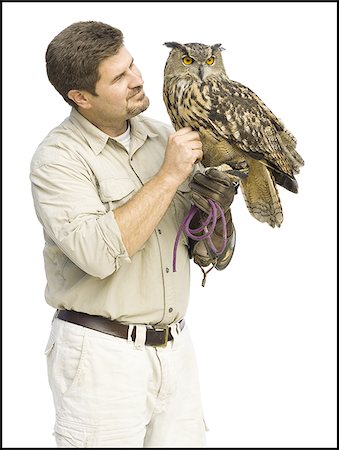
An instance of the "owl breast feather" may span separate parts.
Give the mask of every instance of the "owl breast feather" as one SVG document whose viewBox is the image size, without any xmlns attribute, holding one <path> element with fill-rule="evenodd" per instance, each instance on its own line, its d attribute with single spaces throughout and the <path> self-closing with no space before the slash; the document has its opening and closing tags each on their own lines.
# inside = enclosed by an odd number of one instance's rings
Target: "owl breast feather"
<svg viewBox="0 0 339 450">
<path fill-rule="evenodd" d="M 188 79 L 183 79 L 175 80 L 173 79 L 169 82 L 165 83 L 164 90 L 164 100 L 173 125 L 176 130 L 188 126 L 199 132 L 203 146 L 204 157 L 202 163 L 207 167 L 219 165 L 226 162 L 237 162 L 243 160 L 243 157 L 239 151 L 227 142 L 227 141 L 215 128 L 212 120 L 209 116 L 213 115 L 213 107 L 209 93 L 211 88 L 207 83 L 202 83 L 197 90 L 197 84 Z"/>
</svg>

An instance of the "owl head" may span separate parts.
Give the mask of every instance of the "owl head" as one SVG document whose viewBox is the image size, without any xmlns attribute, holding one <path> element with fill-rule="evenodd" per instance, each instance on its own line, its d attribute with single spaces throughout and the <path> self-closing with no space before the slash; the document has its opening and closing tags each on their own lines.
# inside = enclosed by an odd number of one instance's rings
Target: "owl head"
<svg viewBox="0 0 339 450">
<path fill-rule="evenodd" d="M 201 82 L 205 81 L 211 76 L 217 76 L 221 73 L 226 74 L 222 59 L 221 52 L 223 49 L 220 44 L 215 44 L 211 46 L 199 43 L 192 43 L 182 44 L 175 42 L 167 42 L 163 44 L 172 49 L 166 62 L 165 69 L 165 76 L 175 77 L 178 76 L 191 77 L 196 79 L 196 81 Z"/>
</svg>

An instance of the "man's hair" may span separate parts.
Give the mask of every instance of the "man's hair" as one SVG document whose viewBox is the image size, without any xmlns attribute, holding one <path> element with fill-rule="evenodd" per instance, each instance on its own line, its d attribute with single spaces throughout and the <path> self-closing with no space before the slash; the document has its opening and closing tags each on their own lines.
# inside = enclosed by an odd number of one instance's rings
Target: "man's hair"
<svg viewBox="0 0 339 450">
<path fill-rule="evenodd" d="M 99 79 L 99 64 L 106 58 L 117 54 L 120 49 L 123 45 L 123 35 L 120 30 L 101 22 L 90 21 L 74 23 L 59 33 L 50 43 L 46 52 L 46 67 L 48 79 L 55 88 L 70 105 L 77 108 L 77 106 L 67 95 L 70 90 L 85 90 L 93 95 L 97 95 L 95 91 L 96 84 Z"/>
</svg>

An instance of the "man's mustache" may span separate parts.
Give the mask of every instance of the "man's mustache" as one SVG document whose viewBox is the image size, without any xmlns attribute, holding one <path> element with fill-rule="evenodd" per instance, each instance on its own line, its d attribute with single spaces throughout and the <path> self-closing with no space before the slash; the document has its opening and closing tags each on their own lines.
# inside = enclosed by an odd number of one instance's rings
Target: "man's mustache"
<svg viewBox="0 0 339 450">
<path fill-rule="evenodd" d="M 142 91 L 143 91 L 143 87 L 141 86 L 134 88 L 131 92 L 129 96 L 126 98 L 129 99 L 136 95 Z"/>
</svg>

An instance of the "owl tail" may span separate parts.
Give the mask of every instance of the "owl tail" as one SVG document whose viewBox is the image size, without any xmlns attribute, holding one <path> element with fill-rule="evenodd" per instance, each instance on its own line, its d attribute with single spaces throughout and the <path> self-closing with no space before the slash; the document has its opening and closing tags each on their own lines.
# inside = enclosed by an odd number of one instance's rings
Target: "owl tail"
<svg viewBox="0 0 339 450">
<path fill-rule="evenodd" d="M 242 179 L 240 182 L 241 189 L 249 212 L 259 221 L 268 223 L 271 227 L 280 226 L 283 221 L 283 214 L 279 196 L 274 179 L 265 165 L 258 161 L 254 160 L 249 160 L 249 173 L 246 179 Z"/>
<path fill-rule="evenodd" d="M 281 139 L 282 147 L 283 149 L 287 149 L 286 155 L 289 160 L 294 173 L 299 173 L 299 169 L 304 165 L 304 161 L 300 154 L 296 150 L 296 146 L 297 142 L 295 137 L 288 130 L 284 129 L 283 131 L 279 133 L 279 138 Z"/>
</svg>

